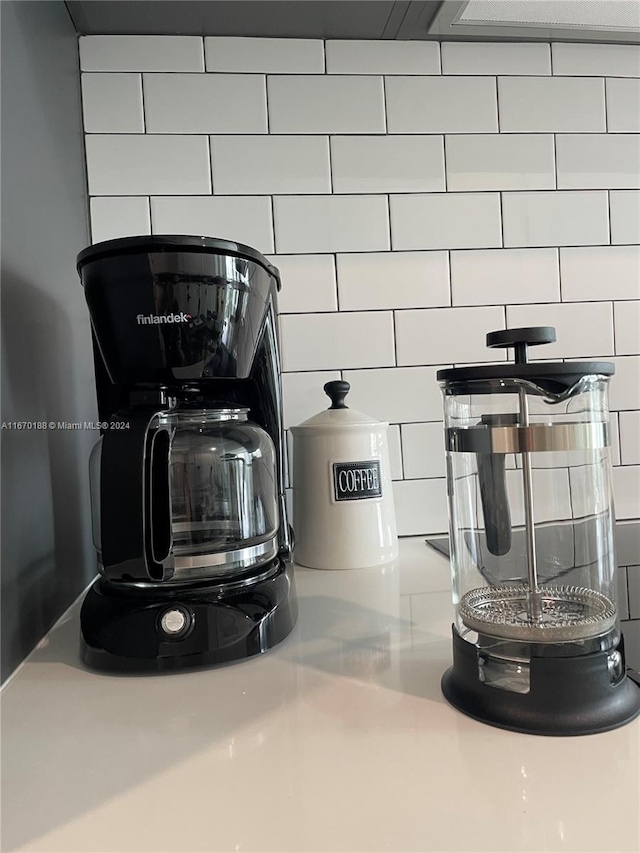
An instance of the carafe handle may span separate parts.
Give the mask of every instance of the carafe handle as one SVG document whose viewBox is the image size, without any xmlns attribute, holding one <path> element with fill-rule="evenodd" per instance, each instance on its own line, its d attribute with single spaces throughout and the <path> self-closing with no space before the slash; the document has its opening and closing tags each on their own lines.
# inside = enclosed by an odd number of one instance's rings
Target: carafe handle
<svg viewBox="0 0 640 853">
<path fill-rule="evenodd" d="M 169 458 L 172 430 L 168 425 L 154 423 L 160 413 L 155 410 L 120 412 L 113 415 L 103 435 L 100 480 L 100 505 L 101 547 L 104 576 L 111 580 L 127 580 L 160 582 L 171 578 L 173 571 L 171 524 Z"/>
</svg>

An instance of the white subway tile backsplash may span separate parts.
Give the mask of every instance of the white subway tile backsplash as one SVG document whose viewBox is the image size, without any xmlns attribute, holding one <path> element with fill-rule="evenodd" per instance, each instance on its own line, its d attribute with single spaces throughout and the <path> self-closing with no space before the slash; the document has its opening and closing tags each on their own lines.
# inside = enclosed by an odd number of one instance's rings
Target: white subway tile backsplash
<svg viewBox="0 0 640 853">
<path fill-rule="evenodd" d="M 443 141 L 441 136 L 390 136 L 335 136 L 331 138 L 331 167 L 333 178 L 333 191 L 337 193 L 354 192 L 422 192 L 445 191 Z"/>
<path fill-rule="evenodd" d="M 401 367 L 397 368 L 370 370 L 343 370 L 343 378 L 351 384 L 348 402 L 351 407 L 377 419 L 393 423 L 405 423 L 438 420 L 442 418 L 443 408 L 440 389 L 436 377 L 437 367 Z"/>
<path fill-rule="evenodd" d="M 498 129 L 495 79 L 486 77 L 389 77 L 385 82 L 386 101 L 389 133 L 495 133 Z"/>
<path fill-rule="evenodd" d="M 498 193 L 457 194 L 439 193 L 428 195 L 391 195 L 390 200 L 392 242 L 393 250 L 498 247 L 502 244 L 500 212 L 500 201 Z"/>
<path fill-rule="evenodd" d="M 440 47 L 438 43 L 426 41 L 366 40 L 327 40 L 326 45 L 326 58 L 327 74 L 387 74 L 440 75 Z"/>
<path fill-rule="evenodd" d="M 395 363 L 393 321 L 392 312 L 350 312 L 326 314 L 293 314 L 281 316 L 280 321 L 283 371 L 294 371 L 391 366 Z"/>
<path fill-rule="evenodd" d="M 93 243 L 129 236 L 145 235 L 150 233 L 150 222 L 149 199 L 145 197 L 95 197 L 90 200 L 91 235 Z"/>
<path fill-rule="evenodd" d="M 425 365 L 451 362 L 460 363 L 497 361 L 505 357 L 504 352 L 487 349 L 485 340 L 487 332 L 504 328 L 504 312 L 502 307 L 478 307 L 436 308 L 425 310 L 414 310 L 398 311 L 396 315 L 397 365 Z M 516 325 L 536 325 L 524 323 Z"/>
<path fill-rule="evenodd" d="M 382 77 L 333 75 L 317 76 L 291 76 L 270 76 L 267 81 L 269 110 L 270 132 L 286 134 L 335 133 L 354 133 L 358 134 L 381 133 L 385 132 L 385 121 Z"/>
<path fill-rule="evenodd" d="M 448 517 L 446 487 L 446 479 L 407 480 L 393 482 L 393 489 L 398 531 L 398 536 L 410 536 L 414 535 L 444 533 L 448 531 Z"/>
<path fill-rule="evenodd" d="M 605 244 L 609 242 L 607 193 L 603 191 L 564 191 L 548 192 L 504 193 L 502 201 L 504 247 L 532 247 Z"/>
<path fill-rule="evenodd" d="M 193 71 L 200 72 L 204 70 L 203 49 L 202 38 L 193 36 L 135 36 L 131 35 L 115 36 L 98 36 L 81 36 L 79 40 L 80 63 L 82 71 L 107 71 L 124 72 L 128 71 L 187 72 Z"/>
<path fill-rule="evenodd" d="M 445 532 L 447 516 L 441 392 L 435 377 L 439 367 L 506 360 L 507 352 L 485 348 L 485 333 L 506 326 L 555 325 L 559 343 L 531 351 L 532 358 L 612 361 L 617 369 L 610 386 L 612 445 L 618 517 L 640 516 L 640 190 L 640 104 L 640 45 L 393 41 L 118 36 L 80 38 L 92 240 L 161 232 L 208 234 L 253 245 L 281 270 L 279 299 L 285 427 L 295 425 L 330 405 L 322 386 L 339 377 L 350 382 L 349 406 L 390 423 L 388 441 L 400 535 Z M 537 517 L 572 512 L 568 478 L 556 487 L 544 459 L 534 472 Z M 508 477 L 515 522 L 523 520 L 521 472 L 510 463 Z M 573 474 L 573 512 L 580 512 L 578 475 Z"/>
<path fill-rule="evenodd" d="M 447 75 L 551 75 L 550 45 L 541 43 L 469 42 L 446 42 L 441 45 L 442 61 L 442 74 Z"/>
<path fill-rule="evenodd" d="M 318 39 L 230 37 L 205 37 L 204 42 L 206 70 L 210 72 L 292 73 L 324 73 L 324 49 L 322 40 Z"/>
<path fill-rule="evenodd" d="M 615 373 L 610 382 L 610 406 L 612 410 L 626 411 L 640 409 L 640 355 L 609 358 L 615 365 Z"/>
<path fill-rule="evenodd" d="M 203 194 L 211 192 L 211 185 L 208 143 L 206 137 L 184 136 L 105 135 L 92 134 L 85 137 L 89 195 Z"/>
<path fill-rule="evenodd" d="M 444 429 L 441 421 L 431 423 L 423 423 L 405 424 L 401 426 L 402 447 L 404 466 L 404 474 L 406 479 L 425 479 L 446 476 L 446 463 L 444 440 Z"/>
<path fill-rule="evenodd" d="M 536 249 L 512 249 L 451 251 L 451 281 L 453 306 L 540 302 L 555 302 L 560 300 L 560 292 L 557 248 L 540 248 Z"/>
<path fill-rule="evenodd" d="M 274 252 L 270 198 L 266 197 L 209 197 L 160 197 L 151 199 L 152 229 L 154 234 L 196 234 L 216 237 L 247 244 L 264 253 Z"/>
<path fill-rule="evenodd" d="M 640 136 L 629 134 L 571 134 L 556 136 L 557 175 L 558 189 L 586 189 L 629 188 L 640 187 Z"/>
<path fill-rule="evenodd" d="M 640 411 L 630 411 L 619 413 L 621 456 L 621 463 L 627 465 L 640 465 Z"/>
<path fill-rule="evenodd" d="M 144 133 L 141 76 L 138 74 L 116 73 L 82 73 L 82 103 L 85 133 Z"/>
<path fill-rule="evenodd" d="M 614 302 L 615 337 L 615 354 L 620 355 L 635 355 L 640 347 L 640 300 L 630 301 Z"/>
<path fill-rule="evenodd" d="M 335 260 L 333 255 L 275 255 L 269 259 L 280 270 L 282 287 L 278 297 L 279 313 L 305 313 L 337 311 Z"/>
<path fill-rule="evenodd" d="M 613 486 L 616 520 L 640 518 L 640 465 L 627 465 L 613 468 Z"/>
<path fill-rule="evenodd" d="M 518 134 L 481 134 L 477 135 L 453 135 L 445 137 L 446 155 L 447 187 L 448 191 L 469 190 L 523 190 L 555 188 L 554 147 L 553 136 L 545 134 L 522 135 Z"/>
<path fill-rule="evenodd" d="M 560 249 L 560 263 L 562 282 L 562 301 L 604 301 L 611 300 L 640 299 L 640 246 L 602 246 L 600 247 L 569 247 Z"/>
<path fill-rule="evenodd" d="M 400 435 L 400 425 L 390 425 L 387 432 L 387 439 L 392 480 L 402 480 L 403 476 L 402 453 Z"/>
<path fill-rule="evenodd" d="M 530 360 L 566 358 L 577 358 L 585 356 L 609 356 L 614 355 L 612 307 L 610 303 L 559 303 L 555 304 L 544 304 L 509 306 L 507 310 L 507 327 L 552 326 L 556 328 L 557 342 L 532 348 L 530 352 Z"/>
<path fill-rule="evenodd" d="M 640 79 L 609 78 L 605 82 L 607 114 L 607 128 L 609 133 L 625 132 L 630 133 L 640 133 Z"/>
<path fill-rule="evenodd" d="M 337 254 L 338 291 L 341 310 L 378 310 L 400 308 L 413 308 L 450 305 L 448 256 L 446 252 L 387 252 L 379 253 Z"/>
<path fill-rule="evenodd" d="M 210 142 L 214 193 L 223 195 L 258 194 L 326 193 L 331 191 L 328 138 L 321 136 L 293 136 L 262 135 L 258 136 L 212 136 Z"/>
<path fill-rule="evenodd" d="M 605 119 L 604 81 L 600 79 L 585 79 L 548 77 L 498 77 L 498 96 L 501 132 L 605 132 Z"/>
<path fill-rule="evenodd" d="M 216 74 L 144 74 L 143 79 L 146 128 L 148 133 L 196 133 L 211 134 L 234 133 L 267 133 L 265 78 L 260 75 Z"/>
<path fill-rule="evenodd" d="M 323 386 L 328 382 L 340 379 L 340 371 L 330 371 L 309 372 L 297 373 L 283 373 L 282 378 L 283 404 L 284 410 L 284 425 L 286 429 L 298 425 L 322 410 L 330 407 L 330 402 L 323 390 Z"/>
<path fill-rule="evenodd" d="M 590 77 L 603 76 L 628 77 L 640 77 L 640 45 L 581 43 L 552 43 L 553 75 L 586 76 Z"/>
<path fill-rule="evenodd" d="M 274 197 L 275 234 L 278 253 L 324 253 L 358 251 L 383 251 L 389 249 L 389 229 L 387 196 L 299 196 Z"/>
<path fill-rule="evenodd" d="M 640 191 L 610 191 L 609 196 L 611 228 L 611 244 L 635 244 L 640 243 Z"/>
</svg>

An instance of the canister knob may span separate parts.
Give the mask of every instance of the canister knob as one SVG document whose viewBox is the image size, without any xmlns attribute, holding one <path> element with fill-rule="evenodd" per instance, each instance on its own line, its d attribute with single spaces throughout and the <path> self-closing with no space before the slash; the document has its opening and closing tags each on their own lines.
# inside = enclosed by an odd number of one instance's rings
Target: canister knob
<svg viewBox="0 0 640 853">
<path fill-rule="evenodd" d="M 345 404 L 344 400 L 350 389 L 350 385 L 347 381 L 341 380 L 335 380 L 326 383 L 322 388 L 331 400 L 332 404 L 329 408 L 332 409 L 346 409 L 349 407 Z"/>
</svg>

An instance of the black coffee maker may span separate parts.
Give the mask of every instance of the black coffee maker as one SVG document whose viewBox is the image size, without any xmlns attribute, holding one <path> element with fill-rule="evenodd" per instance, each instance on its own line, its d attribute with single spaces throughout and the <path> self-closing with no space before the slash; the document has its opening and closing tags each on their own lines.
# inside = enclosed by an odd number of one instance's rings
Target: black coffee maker
<svg viewBox="0 0 640 853">
<path fill-rule="evenodd" d="M 77 263 L 91 317 L 101 438 L 92 452 L 90 465 L 94 539 L 101 575 L 88 592 L 81 610 L 82 657 L 87 664 L 100 669 L 161 671 L 231 661 L 266 651 L 286 637 L 296 622 L 297 606 L 290 562 L 292 546 L 284 490 L 284 441 L 277 324 L 278 270 L 253 248 L 224 240 L 194 236 L 145 236 L 114 240 L 90 246 L 79 254 Z"/>
</svg>

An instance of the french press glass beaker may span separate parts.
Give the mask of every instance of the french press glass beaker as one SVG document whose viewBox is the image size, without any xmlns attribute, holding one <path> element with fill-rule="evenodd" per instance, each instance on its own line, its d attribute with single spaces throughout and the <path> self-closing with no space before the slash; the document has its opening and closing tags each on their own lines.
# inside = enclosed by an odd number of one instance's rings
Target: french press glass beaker
<svg viewBox="0 0 640 853">
<path fill-rule="evenodd" d="M 584 734 L 614 728 L 634 718 L 640 711 L 640 691 L 626 676 L 623 644 L 618 623 L 608 400 L 608 385 L 615 366 L 607 362 L 528 362 L 528 346 L 555 342 L 555 330 L 549 326 L 496 331 L 487 335 L 487 346 L 515 349 L 515 363 L 444 369 L 437 374 L 444 397 L 452 577 L 455 620 L 453 631 L 454 665 L 443 677 L 444 696 L 462 711 L 481 720 L 510 729 L 543 734 Z"/>
</svg>

